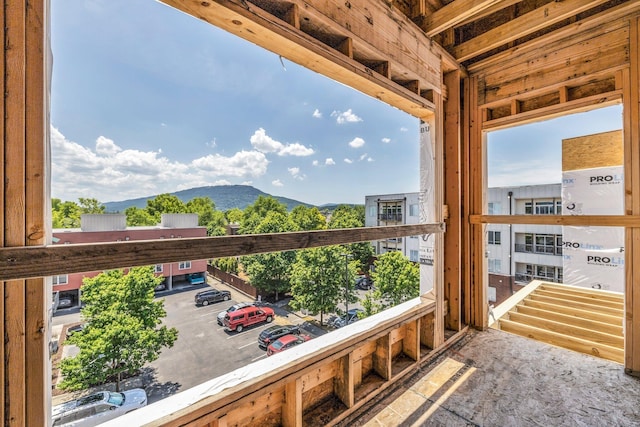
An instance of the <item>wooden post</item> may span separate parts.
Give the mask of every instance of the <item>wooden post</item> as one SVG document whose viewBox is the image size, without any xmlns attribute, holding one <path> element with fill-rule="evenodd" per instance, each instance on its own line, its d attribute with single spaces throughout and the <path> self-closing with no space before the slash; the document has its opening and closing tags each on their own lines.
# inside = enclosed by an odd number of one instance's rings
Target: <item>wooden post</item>
<svg viewBox="0 0 640 427">
<path fill-rule="evenodd" d="M 48 90 L 45 55 L 48 51 L 47 0 L 35 0 L 27 3 L 5 0 L 3 4 L 3 27 L 0 31 L 4 47 L 0 64 L 0 85 L 3 95 L 0 105 L 0 174 L 3 184 L 0 194 L 1 225 L 0 230 L 0 247 L 18 247 L 45 244 L 48 234 L 48 176 Z M 24 280 L 15 280 L 2 283 L 3 302 L 0 307 L 3 317 L 1 324 L 4 341 L 0 351 L 5 362 L 2 374 L 2 419 L 6 425 L 47 425 L 50 417 L 50 374 L 47 344 L 48 304 L 50 292 L 42 278 Z"/>
<path fill-rule="evenodd" d="M 285 401 L 282 408 L 282 423 L 283 427 L 298 427 L 302 426 L 302 382 L 300 378 L 296 378 L 295 380 L 288 382 L 285 386 Z"/>
<path fill-rule="evenodd" d="M 351 352 L 340 359 L 336 377 L 335 378 L 335 393 L 338 397 L 345 405 L 348 408 L 352 408 L 355 402 L 354 392 L 355 384 L 352 366 L 353 364 L 353 352 Z"/>
<path fill-rule="evenodd" d="M 624 148 L 625 192 L 626 196 L 625 203 L 627 215 L 640 215 L 640 70 L 640 18 L 635 17 L 630 20 L 630 47 L 629 51 L 630 68 L 622 71 L 623 94 Z M 640 376 L 640 229 L 636 227 L 626 229 L 625 256 L 626 275 L 625 300 L 625 372 L 635 376 Z"/>
<path fill-rule="evenodd" d="M 389 337 L 389 335 L 387 334 L 377 340 L 377 344 L 375 352 L 373 355 L 373 365 L 374 371 L 384 379 L 388 381 L 391 377 L 391 347 Z"/>
<path fill-rule="evenodd" d="M 448 217 L 444 218 L 447 228 L 444 237 L 444 299 L 448 301 L 448 310 L 445 319 L 445 327 L 458 332 L 461 328 L 461 268 L 462 264 L 461 241 L 462 216 L 461 209 L 462 194 L 461 179 L 461 152 L 460 71 L 454 71 L 444 75 L 448 96 L 444 103 L 444 203 L 448 208 Z"/>
<path fill-rule="evenodd" d="M 482 214 L 484 210 L 484 198 L 486 178 L 486 148 L 482 128 L 483 118 L 486 118 L 486 109 L 482 109 L 478 106 L 479 88 L 478 77 L 471 77 L 470 82 L 469 101 L 467 105 L 470 110 L 469 159 L 469 204 L 470 214 Z M 471 226 L 470 243 L 471 258 L 470 287 L 470 297 L 471 306 L 469 324 L 478 329 L 486 329 L 488 316 L 487 311 L 488 307 L 485 282 L 485 273 L 484 224 L 476 224 Z"/>
<path fill-rule="evenodd" d="M 403 345 L 403 353 L 409 357 L 416 361 L 420 361 L 420 344 L 419 323 L 419 319 L 417 319 L 405 325 L 405 334 L 402 345 Z"/>
</svg>

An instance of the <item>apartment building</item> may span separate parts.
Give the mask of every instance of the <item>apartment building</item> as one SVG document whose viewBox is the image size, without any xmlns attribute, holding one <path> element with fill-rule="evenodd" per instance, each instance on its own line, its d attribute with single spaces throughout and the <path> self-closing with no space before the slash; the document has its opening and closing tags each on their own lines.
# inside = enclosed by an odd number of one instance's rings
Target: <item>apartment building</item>
<svg viewBox="0 0 640 427">
<path fill-rule="evenodd" d="M 81 218 L 81 227 L 70 229 L 53 229 L 53 244 L 65 244 L 136 241 L 145 240 L 202 237 L 206 237 L 207 233 L 206 227 L 198 225 L 198 214 L 162 214 L 160 225 L 152 226 L 126 227 L 126 214 L 83 214 Z M 184 282 L 188 283 L 197 281 L 206 277 L 206 260 L 186 260 L 178 262 L 159 264 L 155 265 L 156 274 L 165 278 L 164 287 L 170 290 L 175 283 Z M 91 271 L 82 273 L 60 274 L 52 277 L 54 297 L 54 307 L 56 301 L 65 301 L 64 305 L 77 306 L 80 300 L 82 282 L 84 278 L 97 276 L 102 271 Z"/>
<path fill-rule="evenodd" d="M 488 224 L 485 234 L 487 266 L 489 274 L 488 291 L 489 300 L 493 303 L 499 303 L 532 280 L 537 279 L 562 283 L 563 276 L 562 239 L 562 227 L 549 225 L 515 224 L 511 225 Z M 488 188 L 488 215 L 560 215 L 562 211 L 561 184 L 557 184 Z M 419 223 L 419 192 L 365 196 L 365 227 Z M 391 238 L 372 242 L 377 255 L 392 251 L 400 251 L 413 262 L 420 262 L 419 249 L 420 235 L 401 238 Z"/>
<path fill-rule="evenodd" d="M 386 226 L 408 224 L 420 224 L 419 207 L 419 192 L 412 193 L 404 193 L 381 195 L 373 195 L 365 196 L 365 227 Z M 406 257 L 415 262 L 419 262 L 419 236 L 409 236 L 407 237 L 393 237 L 382 240 L 372 242 L 375 249 L 375 254 L 380 255 L 392 251 L 401 251 Z"/>
<path fill-rule="evenodd" d="M 499 303 L 534 279 L 563 283 L 562 227 L 553 225 L 517 224 L 488 224 L 485 233 L 487 269 L 489 277 L 488 284 L 489 288 L 488 293 L 489 301 Z M 555 184 L 488 188 L 488 215 L 562 215 L 562 204 L 561 183 Z"/>
</svg>

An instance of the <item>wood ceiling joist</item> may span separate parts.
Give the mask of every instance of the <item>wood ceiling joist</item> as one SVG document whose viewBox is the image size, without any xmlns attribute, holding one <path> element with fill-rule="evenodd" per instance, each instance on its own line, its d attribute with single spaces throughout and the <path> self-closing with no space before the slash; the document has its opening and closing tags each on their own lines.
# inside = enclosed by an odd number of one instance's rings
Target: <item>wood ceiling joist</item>
<svg viewBox="0 0 640 427">
<path fill-rule="evenodd" d="M 523 304 L 518 304 L 515 308 L 516 312 L 536 317 L 543 318 L 582 328 L 593 329 L 606 334 L 621 336 L 623 335 L 623 329 L 622 324 L 613 325 L 608 323 L 600 322 L 596 320 L 585 319 L 575 314 L 569 315 L 530 306 Z"/>
<path fill-rule="evenodd" d="M 432 37 L 449 28 L 454 27 L 472 18 L 477 19 L 478 15 L 482 16 L 483 12 L 498 5 L 502 8 L 502 0 L 455 0 L 427 16 L 424 19 L 421 26 L 428 36 Z"/>
<path fill-rule="evenodd" d="M 591 298 L 576 295 L 576 294 L 562 292 L 562 291 L 543 290 L 537 289 L 534 294 L 537 295 L 545 296 L 568 301 L 573 301 L 588 304 L 596 304 L 599 306 L 617 309 L 622 311 L 624 308 L 624 301 L 599 300 Z"/>
<path fill-rule="evenodd" d="M 606 2 L 607 0 L 567 0 L 562 2 L 552 2 L 514 19 L 507 23 L 494 28 L 468 41 L 461 43 L 453 48 L 453 55 L 459 62 L 463 62 L 496 48 L 550 26 Z"/>
<path fill-rule="evenodd" d="M 568 315 L 575 315 L 585 319 L 588 319 L 617 326 L 621 324 L 621 317 L 618 315 L 614 315 L 590 311 L 590 310 L 574 308 L 542 301 L 538 301 L 527 299 L 522 301 L 522 304 L 536 308 Z"/>
<path fill-rule="evenodd" d="M 557 333 L 571 336 L 618 348 L 623 348 L 624 344 L 624 338 L 622 334 L 616 335 L 611 334 L 595 330 L 561 322 L 543 317 L 535 316 L 515 311 L 508 313 L 508 320 L 548 330 Z"/>
<path fill-rule="evenodd" d="M 614 361 L 618 363 L 623 363 L 624 359 L 624 350 L 622 349 L 569 335 L 555 332 L 532 326 L 504 319 L 500 319 L 500 329 L 504 331 L 531 338 L 539 341 L 544 342 L 560 347 Z"/>
<path fill-rule="evenodd" d="M 544 290 L 558 290 L 568 294 L 577 295 L 594 299 L 600 301 L 606 300 L 611 301 L 618 301 L 624 304 L 624 295 L 617 293 L 606 293 L 599 290 L 593 290 L 588 288 L 570 287 L 562 285 L 556 285 L 546 282 L 537 289 Z"/>
<path fill-rule="evenodd" d="M 616 316 L 623 316 L 623 309 L 604 307 L 596 304 L 592 304 L 569 300 L 544 296 L 533 293 L 528 297 L 530 300 L 544 302 L 564 307 L 584 310 Z"/>
</svg>

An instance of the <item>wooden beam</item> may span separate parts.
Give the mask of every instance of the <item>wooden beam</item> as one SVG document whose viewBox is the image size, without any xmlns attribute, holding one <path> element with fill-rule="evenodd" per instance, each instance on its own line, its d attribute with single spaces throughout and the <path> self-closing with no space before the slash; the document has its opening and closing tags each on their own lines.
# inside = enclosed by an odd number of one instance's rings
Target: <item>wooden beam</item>
<svg viewBox="0 0 640 427">
<path fill-rule="evenodd" d="M 544 317 L 539 317 L 519 312 L 508 312 L 507 320 L 543 329 L 564 335 L 584 339 L 620 349 L 624 349 L 624 339 L 622 335 L 614 335 L 605 333 L 588 328 L 584 328 L 560 322 Z"/>
<path fill-rule="evenodd" d="M 535 292 L 535 295 L 538 295 L 550 297 L 562 300 L 572 301 L 596 305 L 603 307 L 614 308 L 620 310 L 624 310 L 624 300 L 622 299 L 616 301 L 604 299 L 601 300 L 596 297 L 592 298 L 579 296 L 575 294 L 567 293 L 560 291 L 547 290 L 538 288 Z"/>
<path fill-rule="evenodd" d="M 632 15 L 640 11 L 640 2 L 628 1 L 582 20 L 564 26 L 541 37 L 537 37 L 529 41 L 469 65 L 466 69 L 473 74 L 481 73 L 488 68 L 499 68 L 509 64 L 513 61 L 517 62 L 526 61 L 532 56 L 539 56 L 541 51 L 553 51 L 558 47 L 563 47 L 562 40 L 575 37 L 589 37 L 594 34 L 601 34 L 608 31 L 608 25 L 617 20 L 627 20 Z"/>
<path fill-rule="evenodd" d="M 302 418 L 302 382 L 300 378 L 296 378 L 287 382 L 285 386 L 285 401 L 282 407 L 282 423 L 283 427 L 300 427 L 303 425 Z"/>
<path fill-rule="evenodd" d="M 578 338 L 514 322 L 507 320 L 500 320 L 500 329 L 504 331 L 516 334 L 544 342 L 560 347 L 595 356 L 620 363 L 624 360 L 624 353 L 622 349 L 597 343 L 592 341 Z"/>
<path fill-rule="evenodd" d="M 391 347 L 389 337 L 389 333 L 378 339 L 375 353 L 373 355 L 373 368 L 376 373 L 385 380 L 390 380 L 392 376 L 391 351 Z"/>
<path fill-rule="evenodd" d="M 570 286 L 547 282 L 543 282 L 538 289 L 543 290 L 557 291 L 569 295 L 576 295 L 581 297 L 599 301 L 615 301 L 624 304 L 625 299 L 623 294 L 614 293 L 590 288 L 585 288 L 574 286 Z"/>
<path fill-rule="evenodd" d="M 334 391 L 337 396 L 347 408 L 353 407 L 355 403 L 355 385 L 353 367 L 353 353 L 349 353 L 340 359 L 337 373 L 334 384 Z"/>
<path fill-rule="evenodd" d="M 5 105 L 5 138 L 3 162 L 5 166 L 3 180 L 5 203 L 2 215 L 6 218 L 4 222 L 4 237 L 3 246 L 10 247 L 26 246 L 26 214 L 25 210 L 26 174 L 26 88 L 27 84 L 26 69 L 31 58 L 27 56 L 26 35 L 27 10 L 24 3 L 4 1 L 4 15 L 5 37 L 3 45 L 5 68 L 5 74 L 0 77 L 5 79 L 5 91 L 2 98 Z M 4 336 L 3 341 L 5 361 L 4 368 L 4 422 L 6 426 L 27 426 L 27 406 L 33 402 L 27 403 L 27 398 L 32 399 L 31 390 L 27 390 L 26 339 L 26 302 L 25 297 L 26 289 L 25 280 L 17 280 L 4 283 L 4 297 L 2 301 L 4 305 Z M 38 418 L 43 420 L 44 416 L 41 409 Z"/>
<path fill-rule="evenodd" d="M 564 0 L 566 1 L 548 3 L 530 12 L 516 18 L 507 23 L 494 28 L 468 41 L 455 46 L 453 50 L 454 57 L 459 61 L 463 62 L 484 53 L 547 27 L 604 3 L 609 0 Z"/>
<path fill-rule="evenodd" d="M 568 326 L 573 326 L 581 328 L 590 329 L 603 333 L 623 337 L 623 328 L 622 324 L 614 325 L 580 317 L 576 315 L 563 314 L 522 304 L 518 304 L 515 308 L 509 315 L 515 312 L 550 320 L 564 324 Z"/>
<path fill-rule="evenodd" d="M 615 315 L 598 312 L 572 307 L 568 307 L 563 305 L 553 304 L 552 302 L 531 300 L 530 298 L 522 301 L 525 306 L 529 306 L 563 314 L 572 315 L 587 319 L 618 326 L 622 323 L 622 317 L 619 315 Z"/>
<path fill-rule="evenodd" d="M 448 208 L 448 214 L 446 220 L 447 231 L 444 236 L 443 254 L 444 260 L 444 297 L 449 303 L 445 322 L 446 328 L 457 331 L 462 327 L 461 319 L 462 251 L 462 173 L 462 140 L 461 133 L 462 119 L 460 102 L 461 98 L 460 86 L 461 72 L 452 72 L 445 74 L 444 79 L 448 94 L 444 107 L 444 203 Z"/>
<path fill-rule="evenodd" d="M 630 21 L 630 67 L 622 73 L 622 80 L 624 91 L 624 97 L 623 120 L 624 124 L 625 194 L 625 205 L 627 214 L 636 217 L 640 216 L 640 17 L 635 16 Z M 626 230 L 625 245 L 626 268 L 625 303 L 625 372 L 635 376 L 640 376 L 640 227 Z"/>
<path fill-rule="evenodd" d="M 456 0 L 437 10 L 425 17 L 422 27 L 427 35 L 431 37 L 451 27 L 454 27 L 470 18 L 474 18 L 485 10 L 502 3 L 502 0 Z"/>
<path fill-rule="evenodd" d="M 526 224 L 549 225 L 594 226 L 640 227 L 640 216 L 622 215 L 613 215 L 609 216 L 599 215 L 570 216 L 550 215 L 471 215 L 469 219 L 471 224 Z"/>
<path fill-rule="evenodd" d="M 378 240 L 390 237 L 399 237 L 444 232 L 444 224 L 423 224 L 377 227 L 367 227 L 300 232 L 194 238 L 166 239 L 85 244 L 56 245 L 43 247 L 0 248 L 0 280 L 49 276 L 59 274 L 101 270 L 181 261 L 187 259 L 194 260 L 308 248 L 348 243 Z M 40 261 L 33 264 L 34 258 Z"/>
<path fill-rule="evenodd" d="M 528 296 L 528 300 L 539 301 L 561 306 L 590 311 L 596 313 L 602 313 L 614 316 L 618 316 L 622 319 L 624 311 L 623 309 L 617 308 L 604 307 L 599 305 L 586 303 L 564 299 L 550 297 L 536 294 L 535 292 Z"/>
<path fill-rule="evenodd" d="M 403 340 L 403 353 L 412 359 L 416 361 L 420 361 L 420 341 L 419 324 L 419 320 L 417 319 L 410 322 L 405 325 L 405 336 Z"/>
<path fill-rule="evenodd" d="M 259 8 L 242 0 L 213 0 L 205 2 L 198 0 L 161 0 L 167 4 L 232 33 L 305 67 L 351 87 L 419 118 L 426 118 L 433 114 L 433 105 L 423 98 L 379 74 L 373 73 L 364 65 Z M 380 3 L 369 3 L 364 0 L 351 0 L 350 6 L 363 12 L 358 14 L 352 13 L 344 16 L 365 20 L 351 23 L 358 26 L 358 34 L 352 33 L 352 37 L 363 36 L 367 25 L 371 26 L 369 43 L 378 43 L 372 48 L 381 49 L 379 59 L 393 58 L 400 66 L 406 58 L 416 62 L 406 65 L 414 73 L 423 77 L 423 84 L 439 91 L 440 56 L 432 51 L 433 46 L 427 37 L 420 34 L 420 30 L 403 15 L 391 12 Z M 344 5 L 336 0 L 326 1 L 324 13 L 315 10 L 310 3 L 297 0 L 291 2 L 299 5 L 299 14 L 314 14 L 325 19 L 329 12 L 342 9 Z M 373 14 L 376 19 L 376 30 L 365 18 Z M 329 22 L 337 30 L 340 26 L 334 21 Z M 403 31 L 397 31 L 397 25 L 402 25 Z M 433 75 L 427 79 L 426 72 Z M 411 55 L 405 50 L 411 48 Z"/>
</svg>

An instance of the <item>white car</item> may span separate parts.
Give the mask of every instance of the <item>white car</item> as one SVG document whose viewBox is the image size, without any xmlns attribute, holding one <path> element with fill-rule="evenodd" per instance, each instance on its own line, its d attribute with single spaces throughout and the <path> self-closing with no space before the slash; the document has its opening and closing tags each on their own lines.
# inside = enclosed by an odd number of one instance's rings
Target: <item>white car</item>
<svg viewBox="0 0 640 427">
<path fill-rule="evenodd" d="M 52 409 L 52 414 L 53 426 L 80 427 L 95 426 L 147 405 L 147 397 L 146 392 L 142 389 L 133 389 L 122 392 L 101 391 L 78 399 L 54 406 Z"/>
<path fill-rule="evenodd" d="M 224 319 L 227 313 L 230 313 L 239 309 L 246 307 L 254 306 L 256 304 L 252 302 L 241 302 L 236 304 L 235 304 L 227 309 L 227 310 L 220 312 L 217 316 L 217 322 L 220 326 L 224 326 Z"/>
</svg>

